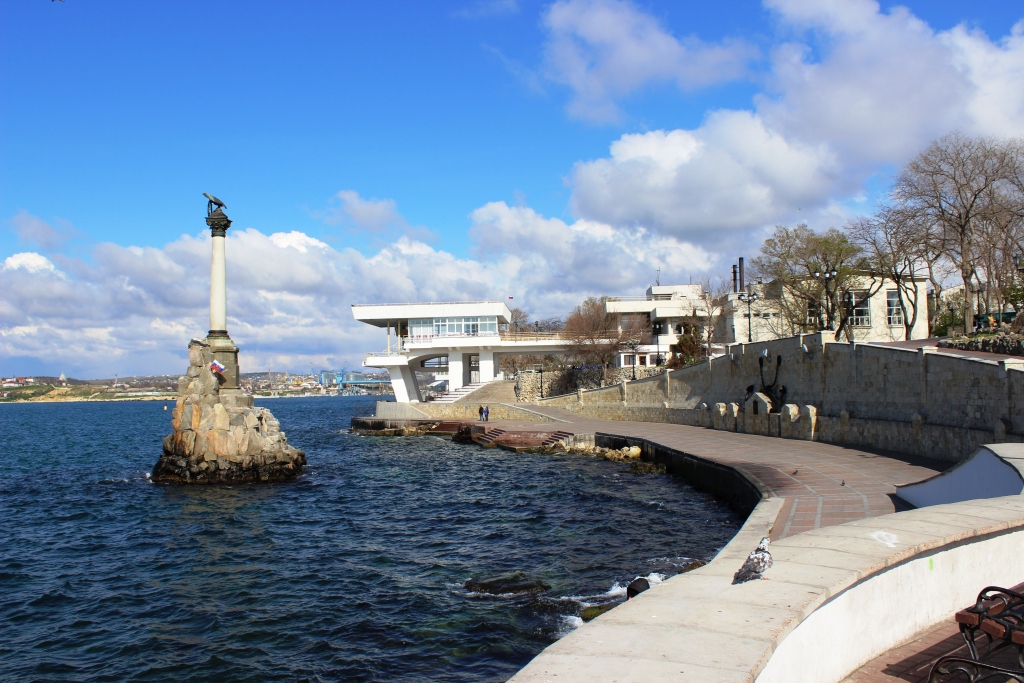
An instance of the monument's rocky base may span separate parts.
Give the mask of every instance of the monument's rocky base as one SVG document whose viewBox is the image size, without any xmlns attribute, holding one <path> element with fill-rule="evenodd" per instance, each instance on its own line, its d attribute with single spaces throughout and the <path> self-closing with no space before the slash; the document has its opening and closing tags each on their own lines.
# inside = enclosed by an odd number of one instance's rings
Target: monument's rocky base
<svg viewBox="0 0 1024 683">
<path fill-rule="evenodd" d="M 236 389 L 221 389 L 221 379 L 209 368 L 214 355 L 210 345 L 203 341 L 193 340 L 189 347 L 190 367 L 179 385 L 179 394 L 172 418 L 173 433 L 164 438 L 163 453 L 150 476 L 157 483 L 212 484 L 283 481 L 296 477 L 306 463 L 305 454 L 289 445 L 279 423 L 268 409 L 253 407 L 251 397 Z"/>
</svg>

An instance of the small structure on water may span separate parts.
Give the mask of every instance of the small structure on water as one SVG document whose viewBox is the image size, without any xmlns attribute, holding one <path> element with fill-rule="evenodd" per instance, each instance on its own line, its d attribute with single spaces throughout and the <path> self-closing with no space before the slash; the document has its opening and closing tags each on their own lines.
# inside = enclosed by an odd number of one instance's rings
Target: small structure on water
<svg viewBox="0 0 1024 683">
<path fill-rule="evenodd" d="M 295 478 L 306 463 L 305 454 L 289 445 L 279 423 L 268 409 L 254 407 L 253 398 L 239 388 L 238 348 L 231 339 L 226 328 L 226 282 L 225 251 L 226 231 L 232 224 L 224 212 L 225 205 L 212 195 L 206 195 L 209 201 L 206 221 L 212 232 L 210 331 L 205 339 L 194 338 L 189 345 L 189 369 L 179 382 L 178 397 L 172 416 L 173 432 L 163 440 L 163 453 L 152 472 L 152 481 L 159 483 L 205 484 L 281 481 Z"/>
</svg>

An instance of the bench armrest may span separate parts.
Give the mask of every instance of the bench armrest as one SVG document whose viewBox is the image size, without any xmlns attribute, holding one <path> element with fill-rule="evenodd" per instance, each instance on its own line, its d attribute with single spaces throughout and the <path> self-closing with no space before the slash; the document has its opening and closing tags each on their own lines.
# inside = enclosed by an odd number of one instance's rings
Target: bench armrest
<svg viewBox="0 0 1024 683">
<path fill-rule="evenodd" d="M 997 614 L 1024 606 L 1024 595 L 1013 590 L 995 586 L 988 586 L 978 594 L 976 604 L 965 611 L 981 614 Z"/>
</svg>

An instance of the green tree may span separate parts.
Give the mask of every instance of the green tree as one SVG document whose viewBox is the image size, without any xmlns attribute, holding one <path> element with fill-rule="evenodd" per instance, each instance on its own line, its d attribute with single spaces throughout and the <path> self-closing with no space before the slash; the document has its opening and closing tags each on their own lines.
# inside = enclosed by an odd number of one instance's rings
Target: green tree
<svg viewBox="0 0 1024 683">
<path fill-rule="evenodd" d="M 883 280 L 875 275 L 860 246 L 852 242 L 846 234 L 832 227 L 823 233 L 816 233 L 803 224 L 792 229 L 779 225 L 762 246 L 760 255 L 752 261 L 754 273 L 782 288 L 778 305 L 792 332 L 834 330 L 836 341 L 845 333 L 851 336 L 846 324 L 853 313 L 851 298 L 856 291 L 864 291 L 858 296 L 869 298 L 881 289 Z"/>
</svg>

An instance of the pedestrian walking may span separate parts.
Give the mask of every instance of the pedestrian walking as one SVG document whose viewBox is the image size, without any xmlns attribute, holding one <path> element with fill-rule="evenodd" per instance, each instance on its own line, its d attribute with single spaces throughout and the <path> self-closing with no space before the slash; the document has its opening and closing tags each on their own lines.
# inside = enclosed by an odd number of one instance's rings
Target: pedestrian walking
<svg viewBox="0 0 1024 683">
<path fill-rule="evenodd" d="M 484 406 L 483 413 L 484 420 L 485 422 L 489 422 L 489 407 Z"/>
<path fill-rule="evenodd" d="M 479 421 L 483 421 L 484 417 L 484 408 L 481 404 L 478 408 L 479 417 Z"/>
</svg>

